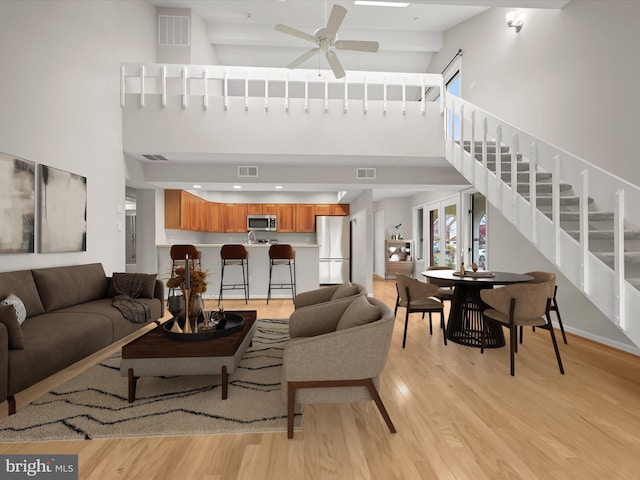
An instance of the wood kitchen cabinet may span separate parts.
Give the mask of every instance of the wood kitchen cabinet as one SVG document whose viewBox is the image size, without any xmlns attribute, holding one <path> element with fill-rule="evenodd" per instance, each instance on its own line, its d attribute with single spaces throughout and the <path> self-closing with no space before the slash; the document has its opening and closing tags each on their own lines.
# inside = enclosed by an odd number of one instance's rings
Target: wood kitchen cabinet
<svg viewBox="0 0 640 480">
<path fill-rule="evenodd" d="M 296 232 L 296 204 L 278 204 L 276 206 L 278 226 L 277 225 L 278 232 Z"/>
<path fill-rule="evenodd" d="M 316 213 L 314 204 L 296 204 L 296 218 L 295 231 L 303 233 L 311 232 L 315 232 L 315 217 Z"/>
<path fill-rule="evenodd" d="M 224 232 L 224 211 L 223 204 L 214 202 L 209 202 L 208 207 L 208 213 L 207 232 Z"/>
<path fill-rule="evenodd" d="M 206 226 L 206 216 L 204 210 L 207 202 L 201 198 L 181 190 L 165 190 L 165 228 L 172 229 L 197 230 L 203 231 Z"/>
<path fill-rule="evenodd" d="M 247 204 L 223 204 L 224 214 L 224 232 L 230 233 L 235 232 L 247 232 Z"/>
<path fill-rule="evenodd" d="M 277 215 L 278 211 L 277 205 L 275 204 L 262 204 L 262 211 L 261 213 L 265 215 Z"/>
<path fill-rule="evenodd" d="M 344 216 L 349 215 L 349 204 L 316 204 L 315 207 L 315 215 L 322 216 Z"/>
<path fill-rule="evenodd" d="M 247 214 L 251 215 L 256 214 L 263 214 L 263 204 L 247 204 Z"/>
</svg>

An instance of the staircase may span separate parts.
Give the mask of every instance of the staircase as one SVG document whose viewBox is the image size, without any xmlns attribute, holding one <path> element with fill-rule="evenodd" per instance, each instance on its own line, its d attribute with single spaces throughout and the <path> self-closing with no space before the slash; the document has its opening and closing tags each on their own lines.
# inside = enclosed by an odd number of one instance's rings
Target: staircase
<svg viewBox="0 0 640 480">
<path fill-rule="evenodd" d="M 635 206 L 640 204 L 640 188 L 581 159 L 530 135 L 454 95 L 447 93 L 445 97 L 446 140 L 446 157 L 485 197 L 597 307 L 636 344 L 640 346 L 640 321 L 635 314 L 640 309 L 640 228 L 640 213 Z"/>
</svg>

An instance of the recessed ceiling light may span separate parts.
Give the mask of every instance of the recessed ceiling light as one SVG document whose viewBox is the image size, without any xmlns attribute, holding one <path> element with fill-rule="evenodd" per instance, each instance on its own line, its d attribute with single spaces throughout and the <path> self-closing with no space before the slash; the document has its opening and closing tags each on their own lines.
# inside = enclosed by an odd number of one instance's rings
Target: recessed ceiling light
<svg viewBox="0 0 640 480">
<path fill-rule="evenodd" d="M 242 189 L 242 186 L 238 185 L 234 185 L 233 188 L 236 189 Z"/>
<path fill-rule="evenodd" d="M 283 186 L 281 185 L 277 185 L 273 188 L 278 189 L 283 189 Z"/>
<path fill-rule="evenodd" d="M 356 0 L 354 3 L 355 5 L 368 6 L 395 7 L 406 7 L 411 3 L 407 2 L 399 2 L 385 1 L 363 0 Z"/>
<path fill-rule="evenodd" d="M 193 188 L 197 189 L 201 189 L 203 187 L 200 185 L 193 185 Z"/>
</svg>

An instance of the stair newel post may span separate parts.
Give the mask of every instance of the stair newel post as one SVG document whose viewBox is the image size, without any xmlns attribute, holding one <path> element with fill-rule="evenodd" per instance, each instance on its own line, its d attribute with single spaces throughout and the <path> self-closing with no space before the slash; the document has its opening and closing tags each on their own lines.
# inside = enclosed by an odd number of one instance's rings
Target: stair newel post
<svg viewBox="0 0 640 480">
<path fill-rule="evenodd" d="M 475 128 L 476 130 L 475 121 L 475 109 L 471 111 L 471 116 L 470 139 L 470 151 L 472 170 L 472 183 L 476 185 L 476 168 L 477 162 L 475 154 L 476 147 L 475 142 Z"/>
<path fill-rule="evenodd" d="M 625 201 L 624 190 L 620 189 L 615 194 L 614 227 L 614 284 L 616 298 L 615 307 L 615 317 L 616 323 L 621 329 L 626 330 L 626 321 L 625 306 L 626 302 L 625 285 L 624 241 L 624 227 Z"/>
<path fill-rule="evenodd" d="M 500 211 L 504 211 L 501 192 L 502 192 L 502 185 L 503 181 L 502 176 L 502 171 L 500 158 L 501 154 L 502 136 L 502 126 L 498 125 L 496 128 L 496 134 L 495 157 L 495 169 L 497 181 L 496 184 L 496 196 L 499 202 Z"/>
<path fill-rule="evenodd" d="M 510 147 L 511 151 L 511 160 L 510 164 L 511 178 L 511 185 L 512 193 L 511 197 L 512 207 L 512 221 L 515 225 L 519 225 L 518 224 L 517 220 L 519 217 L 517 210 L 517 194 L 518 196 L 517 187 L 517 157 L 519 149 L 519 143 L 517 133 L 514 133 L 511 138 L 511 143 Z"/>
<path fill-rule="evenodd" d="M 450 137 L 450 150 L 452 154 L 455 163 L 455 143 L 454 126 L 455 106 L 455 102 L 452 101 L 450 111 L 448 117 L 448 130 Z M 459 170 L 459 165 L 455 165 Z"/>
<path fill-rule="evenodd" d="M 459 155 L 461 171 L 465 172 L 464 171 L 464 113 L 464 105 L 460 105 L 459 122 L 459 130 L 458 134 L 459 140 Z"/>
<path fill-rule="evenodd" d="M 580 240 L 580 255 L 581 275 L 580 286 L 585 294 L 589 294 L 588 264 L 589 242 L 588 210 L 589 180 L 589 175 L 588 170 L 584 169 L 580 174 L 581 187 L 580 190 L 579 208 L 580 212 L 579 218 Z"/>
<path fill-rule="evenodd" d="M 536 176 L 537 168 L 537 145 L 535 142 L 530 145 L 529 152 L 529 179 L 530 201 L 530 209 L 532 228 L 532 239 L 535 245 L 538 245 L 537 226 L 537 180 Z"/>
<path fill-rule="evenodd" d="M 485 195 L 488 195 L 489 187 L 489 177 L 487 167 L 487 152 L 488 130 L 488 121 L 486 116 L 484 116 L 482 124 L 482 160 L 483 170 L 485 177 Z"/>
<path fill-rule="evenodd" d="M 553 157 L 552 189 L 552 218 L 554 226 L 554 262 L 559 266 L 561 265 L 560 258 L 560 213 L 560 199 L 559 188 L 560 166 L 560 155 L 558 154 Z"/>
</svg>

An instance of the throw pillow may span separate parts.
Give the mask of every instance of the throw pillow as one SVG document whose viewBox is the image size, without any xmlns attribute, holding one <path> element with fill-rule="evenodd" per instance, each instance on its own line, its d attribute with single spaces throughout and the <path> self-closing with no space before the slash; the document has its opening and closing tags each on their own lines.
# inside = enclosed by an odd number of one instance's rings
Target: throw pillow
<svg viewBox="0 0 640 480">
<path fill-rule="evenodd" d="M 26 318 L 26 308 L 23 302 L 14 294 L 11 294 L 5 298 L 0 304 L 13 306 L 19 324 L 22 324 Z"/>
<path fill-rule="evenodd" d="M 0 323 L 2 323 L 6 326 L 8 333 L 8 349 L 24 349 L 24 341 L 22 333 L 15 309 L 12 305 L 6 305 L 2 304 L 0 307 Z"/>
<path fill-rule="evenodd" d="M 125 273 L 114 273 L 112 279 L 109 291 L 109 296 L 114 297 L 118 295 L 126 295 L 132 298 L 153 298 L 155 289 L 156 278 L 157 274 Z"/>
<path fill-rule="evenodd" d="M 381 314 L 380 309 L 376 306 L 371 304 L 364 295 L 356 297 L 346 309 L 340 319 L 336 328 L 336 331 L 363 325 L 373 322 L 381 318 Z"/>
<path fill-rule="evenodd" d="M 350 282 L 346 282 L 337 287 L 331 298 L 331 300 L 339 299 L 344 298 L 358 294 L 358 287 L 354 285 L 353 286 Z"/>
</svg>

